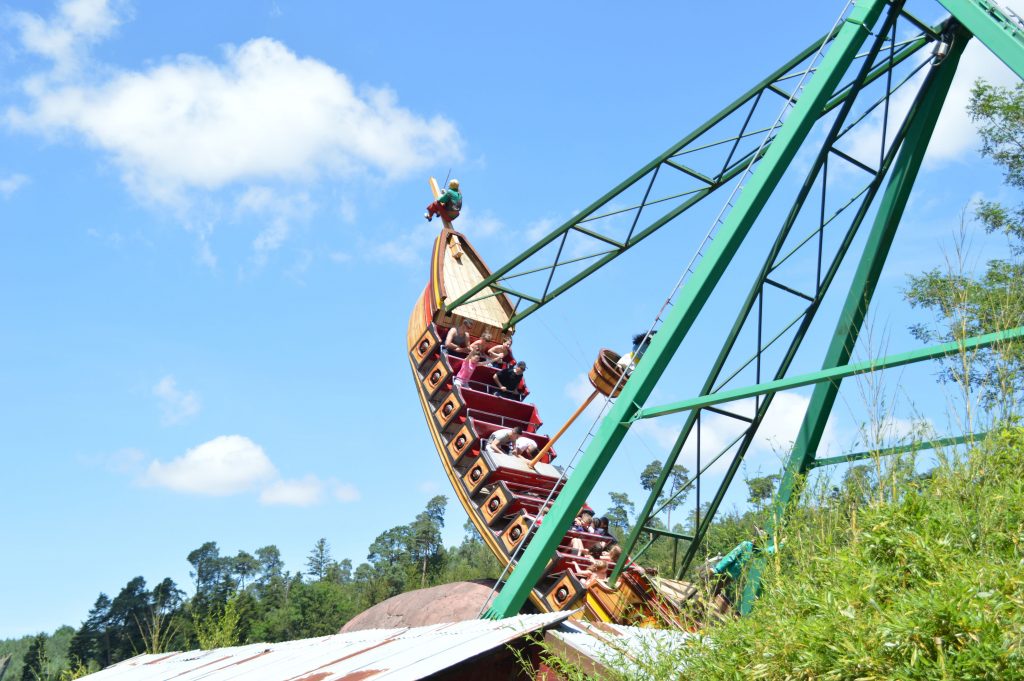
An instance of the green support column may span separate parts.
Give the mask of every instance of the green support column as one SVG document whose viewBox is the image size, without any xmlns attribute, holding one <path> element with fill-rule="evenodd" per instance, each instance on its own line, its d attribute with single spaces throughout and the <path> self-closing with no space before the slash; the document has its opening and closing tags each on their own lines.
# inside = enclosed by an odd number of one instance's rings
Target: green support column
<svg viewBox="0 0 1024 681">
<path fill-rule="evenodd" d="M 866 51 L 860 72 L 843 89 L 845 99 L 819 152 L 772 246 L 766 255 L 761 271 L 749 290 L 741 309 L 710 370 L 701 390 L 701 396 L 713 392 L 721 374 L 750 315 L 761 296 L 765 281 L 770 275 L 808 196 L 816 184 L 819 174 L 826 165 L 836 140 L 847 126 L 847 118 L 862 88 L 872 81 L 874 75 L 883 65 L 872 67 L 900 13 L 900 5 L 889 7 L 885 20 L 877 27 L 874 44 Z M 698 421 L 698 412 L 692 412 L 681 429 L 640 513 L 636 525 L 623 544 L 623 552 L 609 576 L 609 584 L 615 584 L 656 505 L 672 469 Z M 829 288 L 840 263 L 862 222 L 905 136 L 905 122 L 900 127 L 873 180 L 866 190 L 862 204 L 841 243 L 834 261 L 823 273 L 816 296 L 818 302 Z M 715 515 L 722 496 L 744 456 L 751 440 L 747 436 L 734 457 L 727 473 L 688 545 L 678 575 L 682 573 L 693 559 L 703 536 Z M 816 301 L 790 324 L 800 323 L 776 376 L 783 376 L 815 314 L 818 306 Z M 749 427 L 756 430 L 771 401 L 770 396 L 760 406 Z"/>
<path fill-rule="evenodd" d="M 955 73 L 957 64 L 971 34 L 962 29 L 956 32 L 949 53 L 930 76 L 924 93 L 910 113 L 911 121 L 906 140 L 895 164 L 857 270 L 823 363 L 825 369 L 846 365 L 851 355 L 894 236 L 910 195 L 938 117 Z M 840 383 L 838 379 L 833 382 L 816 385 L 781 482 L 768 527 L 769 538 L 775 542 L 775 532 L 791 499 L 796 481 L 805 473 L 814 457 L 836 398 Z M 751 608 L 759 586 L 762 561 L 755 561 L 750 570 L 741 603 L 741 613 L 746 614 Z"/>
<path fill-rule="evenodd" d="M 643 406 L 758 215 L 808 134 L 886 5 L 885 0 L 868 0 L 855 6 L 844 22 L 831 46 L 754 173 L 690 279 L 680 292 L 678 298 L 653 341 L 558 496 L 553 506 L 486 615 L 492 618 L 512 616 L 522 608 L 556 548 L 628 430 L 632 417 Z"/>
</svg>

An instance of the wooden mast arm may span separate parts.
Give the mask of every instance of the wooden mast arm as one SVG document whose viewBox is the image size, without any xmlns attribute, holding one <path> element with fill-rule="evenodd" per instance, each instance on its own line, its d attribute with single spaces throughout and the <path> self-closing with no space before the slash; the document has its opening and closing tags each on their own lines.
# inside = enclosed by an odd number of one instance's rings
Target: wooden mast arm
<svg viewBox="0 0 1024 681">
<path fill-rule="evenodd" d="M 544 456 L 550 450 L 553 445 L 564 433 L 580 415 L 599 393 L 599 390 L 594 390 L 590 395 L 576 410 L 556 434 L 548 440 L 548 441 L 530 461 L 527 465 L 532 469 Z"/>
</svg>

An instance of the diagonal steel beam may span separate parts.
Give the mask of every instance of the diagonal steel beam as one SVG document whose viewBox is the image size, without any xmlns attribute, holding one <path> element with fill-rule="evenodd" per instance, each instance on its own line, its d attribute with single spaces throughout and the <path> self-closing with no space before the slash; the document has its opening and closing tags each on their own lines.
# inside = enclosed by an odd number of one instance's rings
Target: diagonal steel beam
<svg viewBox="0 0 1024 681">
<path fill-rule="evenodd" d="M 459 306 L 475 300 L 475 296 L 497 281 L 521 274 L 512 272 L 515 268 L 527 261 L 566 232 L 583 223 L 596 219 L 595 213 L 619 196 L 647 178 L 663 164 L 674 164 L 672 158 L 705 147 L 687 148 L 694 142 L 724 120 L 744 107 L 756 102 L 771 83 L 787 77 L 794 68 L 806 60 L 828 36 L 814 43 L 669 149 L 572 218 L 494 272 L 490 277 L 446 305 L 446 309 L 449 313 Z M 702 176 L 701 181 L 713 180 L 712 184 L 686 193 L 692 196 L 687 201 L 647 227 L 637 231 L 637 220 L 643 208 L 666 200 L 661 198 L 648 201 L 649 185 L 642 204 L 628 209 L 638 211 L 625 243 L 606 254 L 587 268 L 552 289 L 550 284 L 539 302 L 534 302 L 516 314 L 509 324 L 513 326 L 603 267 L 649 236 L 740 174 L 754 158 L 751 151 L 734 159 L 731 152 L 724 168 L 714 177 Z M 915 53 L 931 40 L 931 34 L 902 43 L 890 60 L 873 68 L 863 83 L 870 83 L 884 75 Z M 835 92 L 819 111 L 818 116 L 825 116 L 843 103 L 850 94 L 852 84 L 845 84 Z M 543 269 L 557 267 L 550 264 Z M 749 122 L 749 114 L 743 128 Z M 729 138 L 726 142 L 739 139 Z"/>
<path fill-rule="evenodd" d="M 946 33 L 947 39 L 952 40 L 948 53 L 933 69 L 926 81 L 921 99 L 914 106 L 909 115 L 910 129 L 892 173 L 841 312 L 823 363 L 826 368 L 845 364 L 850 358 L 891 245 L 908 201 L 937 121 L 970 34 L 959 25 L 952 25 Z M 768 526 L 768 534 L 772 541 L 794 494 L 797 482 L 813 459 L 838 393 L 839 384 L 837 380 L 831 383 L 818 383 L 812 393 L 805 416 L 779 486 Z M 756 559 L 751 567 L 741 600 L 740 612 L 749 612 L 758 593 L 762 561 Z"/>
<path fill-rule="evenodd" d="M 486 616 L 496 618 L 513 615 L 523 606 L 562 537 L 628 431 L 633 416 L 647 400 L 758 216 L 817 120 L 821 110 L 833 93 L 886 5 L 885 0 L 868 0 L 857 4 L 843 22 L 815 74 L 807 84 L 800 99 L 782 125 L 761 163 L 749 178 L 746 187 L 687 283 L 628 381 L 556 499 L 543 524 L 537 531 Z"/>
</svg>

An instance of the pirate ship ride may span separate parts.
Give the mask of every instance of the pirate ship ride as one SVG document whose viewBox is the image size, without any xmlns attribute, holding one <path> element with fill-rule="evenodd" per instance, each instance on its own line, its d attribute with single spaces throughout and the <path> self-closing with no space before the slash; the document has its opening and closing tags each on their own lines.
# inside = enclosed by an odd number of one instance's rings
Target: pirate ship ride
<svg viewBox="0 0 1024 681">
<path fill-rule="evenodd" d="M 556 455 L 524 382 L 521 401 L 493 393 L 495 367 L 479 363 L 463 386 L 453 380 L 465 360 L 459 353 L 442 351 L 448 331 L 470 321 L 469 333 L 473 341 L 486 335 L 496 339 L 513 332 L 507 328 L 515 310 L 504 293 L 492 289 L 448 313 L 444 303 L 454 300 L 490 275 L 490 270 L 465 236 L 453 229 L 450 222 L 442 216 L 444 223 L 433 244 L 429 282 L 413 308 L 408 325 L 408 355 L 419 398 L 434 445 L 457 498 L 484 541 L 503 568 L 513 568 L 545 506 L 555 498 L 565 482 L 561 470 L 551 463 Z M 609 538 L 569 530 L 529 597 L 535 609 L 544 612 L 579 608 L 583 617 L 593 620 L 632 623 L 676 618 L 676 612 L 640 566 L 624 572 L 613 589 L 603 580 L 586 589 L 582 576 L 592 563 L 591 557 L 572 553 L 573 538 L 587 549 Z M 523 436 L 536 442 L 538 455 L 531 461 L 517 455 L 489 452 L 485 442 L 494 431 L 516 426 L 522 427 Z M 616 354 L 604 350 L 589 375 L 596 392 L 614 396 L 620 387 L 621 370 L 616 365 Z M 430 184 L 436 198 L 441 193 L 433 177 Z"/>
</svg>

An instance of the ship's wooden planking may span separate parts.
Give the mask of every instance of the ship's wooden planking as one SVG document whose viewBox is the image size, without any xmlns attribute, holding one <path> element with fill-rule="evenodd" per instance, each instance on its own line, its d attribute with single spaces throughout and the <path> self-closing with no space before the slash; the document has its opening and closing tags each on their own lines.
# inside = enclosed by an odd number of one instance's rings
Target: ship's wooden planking
<svg viewBox="0 0 1024 681">
<path fill-rule="evenodd" d="M 444 259 L 442 268 L 444 291 L 448 301 L 456 299 L 484 279 L 480 263 L 476 262 L 475 254 L 467 253 L 464 245 L 458 235 L 454 232 L 448 236 L 448 245 L 443 249 Z M 458 315 L 484 324 L 499 330 L 507 323 L 511 315 L 502 300 L 505 296 L 490 288 L 476 296 L 478 299 L 458 307 Z M 463 255 L 457 258 L 452 247 L 454 240 L 459 241 L 458 246 Z"/>
</svg>

